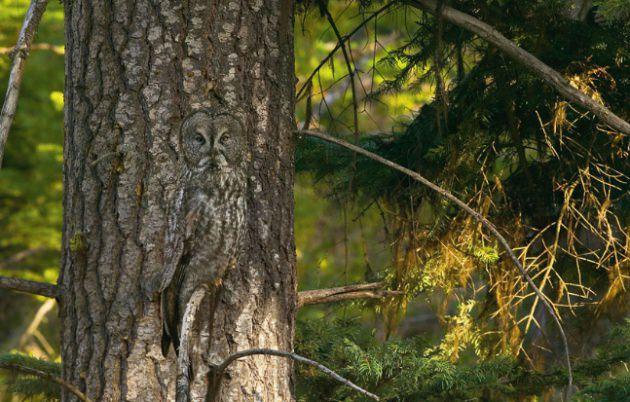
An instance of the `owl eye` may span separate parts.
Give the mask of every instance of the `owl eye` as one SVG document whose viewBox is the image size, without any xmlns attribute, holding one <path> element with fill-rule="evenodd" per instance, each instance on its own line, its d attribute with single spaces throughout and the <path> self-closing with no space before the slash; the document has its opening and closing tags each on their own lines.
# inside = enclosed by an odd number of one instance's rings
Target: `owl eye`
<svg viewBox="0 0 630 402">
<path fill-rule="evenodd" d="M 202 145 L 205 143 L 205 139 L 202 135 L 197 133 L 193 137 L 193 142 L 197 145 Z"/>
<path fill-rule="evenodd" d="M 226 145 L 230 140 L 231 139 L 229 135 L 228 134 L 224 134 L 220 139 L 220 143 L 223 145 Z"/>
</svg>

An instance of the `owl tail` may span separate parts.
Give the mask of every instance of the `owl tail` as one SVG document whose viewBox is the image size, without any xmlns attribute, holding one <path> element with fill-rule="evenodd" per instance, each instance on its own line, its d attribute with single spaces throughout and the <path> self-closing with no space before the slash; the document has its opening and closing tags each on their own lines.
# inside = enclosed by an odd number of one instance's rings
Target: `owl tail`
<svg viewBox="0 0 630 402">
<path fill-rule="evenodd" d="M 179 335 L 177 331 L 177 316 L 176 307 L 177 309 L 176 299 L 170 290 L 171 289 L 166 289 L 161 295 L 160 303 L 163 328 L 161 343 L 161 348 L 163 356 L 166 357 L 169 351 L 170 345 L 173 345 L 176 355 L 178 355 L 179 345 Z"/>
<path fill-rule="evenodd" d="M 165 357 L 167 356 L 170 348 L 171 343 L 171 339 L 167 332 L 163 329 L 162 333 L 161 346 L 162 355 Z"/>
</svg>

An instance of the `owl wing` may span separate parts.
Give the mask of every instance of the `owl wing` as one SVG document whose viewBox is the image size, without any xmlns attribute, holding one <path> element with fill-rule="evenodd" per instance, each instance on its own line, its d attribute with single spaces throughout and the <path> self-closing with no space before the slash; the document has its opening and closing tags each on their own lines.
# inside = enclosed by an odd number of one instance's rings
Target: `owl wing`
<svg viewBox="0 0 630 402">
<path fill-rule="evenodd" d="M 178 311 L 180 290 L 185 277 L 191 254 L 195 249 L 194 245 L 195 233 L 200 222 L 202 221 L 207 208 L 207 197 L 200 191 L 195 189 L 190 191 L 190 196 L 182 202 L 186 212 L 179 221 L 177 238 L 173 237 L 173 256 L 170 260 L 171 265 L 166 268 L 172 272 L 163 284 L 164 288 L 161 294 L 161 310 L 163 323 L 162 352 L 165 357 L 168 353 L 169 346 L 173 344 L 177 354 L 179 346 L 179 330 L 182 312 Z"/>
</svg>

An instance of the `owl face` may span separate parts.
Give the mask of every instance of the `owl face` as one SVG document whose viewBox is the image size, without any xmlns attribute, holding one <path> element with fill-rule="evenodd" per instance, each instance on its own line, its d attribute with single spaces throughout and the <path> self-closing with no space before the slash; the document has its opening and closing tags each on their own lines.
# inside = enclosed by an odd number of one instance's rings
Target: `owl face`
<svg viewBox="0 0 630 402">
<path fill-rule="evenodd" d="M 223 170 L 228 167 L 236 167 L 242 163 L 244 150 L 241 145 L 243 140 L 243 128 L 239 121 L 233 116 L 226 114 L 213 115 L 203 111 L 199 111 L 188 117 L 182 125 L 182 146 L 186 162 L 190 167 L 196 170 Z"/>
</svg>

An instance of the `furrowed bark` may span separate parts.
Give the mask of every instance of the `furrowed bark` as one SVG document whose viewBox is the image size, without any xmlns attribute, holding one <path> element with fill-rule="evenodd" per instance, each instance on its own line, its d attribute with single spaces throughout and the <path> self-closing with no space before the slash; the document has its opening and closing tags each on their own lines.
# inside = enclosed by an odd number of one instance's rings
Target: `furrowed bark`
<svg viewBox="0 0 630 402">
<path fill-rule="evenodd" d="M 565 332 L 558 315 L 554 308 L 527 272 L 505 238 L 502 235 L 494 225 L 478 212 L 469 207 L 466 203 L 455 196 L 447 190 L 433 183 L 420 174 L 364 149 L 341 139 L 324 133 L 306 130 L 300 130 L 295 133 L 315 137 L 330 143 L 336 144 L 353 152 L 362 155 L 390 168 L 406 175 L 419 182 L 452 202 L 477 221 L 495 237 L 510 259 L 518 269 L 522 277 L 532 289 L 547 311 L 552 317 L 558 329 L 563 344 L 565 361 L 568 373 L 568 379 L 567 394 L 569 394 L 572 387 L 573 380 L 569 348 Z"/>
<path fill-rule="evenodd" d="M 171 202 L 177 193 L 181 168 L 179 133 L 181 122 L 195 110 L 207 108 L 221 109 L 241 118 L 246 132 L 247 182 L 246 207 L 247 231 L 237 266 L 223 282 L 213 318 L 209 316 L 209 297 L 201 303 L 197 320 L 198 335 L 192 341 L 190 399 L 203 400 L 206 395 L 208 364 L 219 362 L 236 351 L 253 348 L 292 350 L 296 296 L 292 190 L 294 169 L 293 152 L 293 1 L 263 0 L 247 2 L 194 0 L 185 2 L 166 0 L 72 0 L 65 3 L 66 35 L 65 143 L 64 148 L 64 231 L 61 275 L 59 279 L 63 376 L 95 401 L 166 401 L 175 400 L 176 358 L 173 352 L 163 358 L 160 346 L 162 331 L 159 303 L 151 297 L 152 284 L 159 278 L 166 261 L 165 241 Z M 293 401 L 291 361 L 254 358 L 230 366 L 221 378 L 221 392 L 211 397 L 219 401 L 259 400 Z M 63 401 L 74 399 L 66 392 Z"/>
<path fill-rule="evenodd" d="M 532 72 L 555 89 L 568 100 L 577 104 L 593 113 L 604 123 L 623 134 L 630 135 L 630 124 L 590 97 L 569 84 L 563 76 L 528 52 L 519 47 L 491 26 L 471 16 L 444 4 L 441 15 L 444 19 L 479 36 L 502 51 L 508 56 Z M 407 4 L 433 14 L 437 12 L 438 3 L 434 0 L 404 0 Z"/>
<path fill-rule="evenodd" d="M 0 113 L 0 167 L 2 163 L 4 151 L 10 128 L 12 124 L 16 111 L 20 88 L 25 66 L 25 62 L 27 57 L 38 26 L 47 4 L 49 0 L 32 0 L 19 35 L 17 43 L 14 49 L 14 58 L 11 66 L 8 85 L 2 110 Z"/>
<path fill-rule="evenodd" d="M 6 289 L 10 290 L 53 298 L 57 297 L 57 286 L 51 284 L 15 278 L 0 276 L 0 289 Z"/>
</svg>

